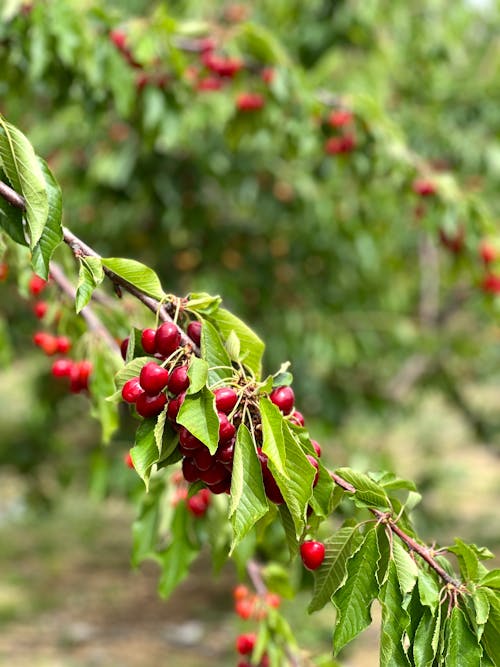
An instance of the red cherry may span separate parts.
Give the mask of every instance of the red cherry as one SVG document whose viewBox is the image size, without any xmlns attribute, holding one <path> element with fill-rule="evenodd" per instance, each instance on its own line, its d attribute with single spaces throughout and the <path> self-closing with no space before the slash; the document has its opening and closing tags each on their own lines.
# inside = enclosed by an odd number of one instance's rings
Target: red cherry
<svg viewBox="0 0 500 667">
<path fill-rule="evenodd" d="M 166 357 L 170 356 L 179 346 L 181 341 L 180 333 L 176 325 L 171 322 L 166 322 L 158 328 L 155 339 L 157 352 Z"/>
<path fill-rule="evenodd" d="M 147 393 L 143 393 L 138 398 L 136 404 L 136 409 L 139 414 L 140 415 L 145 418 L 150 418 L 155 417 L 161 413 L 167 401 L 165 394 L 161 393 L 155 396 L 148 395 Z"/>
<path fill-rule="evenodd" d="M 127 466 L 131 469 L 135 469 L 135 467 L 130 452 L 127 452 L 124 457 L 124 461 Z"/>
<path fill-rule="evenodd" d="M 202 78 L 197 81 L 196 86 L 196 90 L 203 92 L 207 92 L 220 90 L 224 84 L 220 78 L 213 76 L 208 76 Z"/>
<path fill-rule="evenodd" d="M 226 443 L 234 437 L 236 430 L 234 426 L 228 419 L 227 415 L 222 412 L 218 412 L 219 424 L 219 442 Z"/>
<path fill-rule="evenodd" d="M 500 293 L 500 275 L 491 273 L 486 275 L 483 280 L 481 284 L 481 288 L 484 292 L 492 294 L 496 294 Z"/>
<path fill-rule="evenodd" d="M 267 605 L 273 608 L 279 608 L 281 604 L 281 598 L 278 594 L 270 592 L 268 592 L 265 596 L 265 600 Z"/>
<path fill-rule="evenodd" d="M 324 543 L 312 540 L 304 541 L 300 548 L 300 552 L 303 563 L 306 568 L 310 570 L 315 570 L 321 566 L 325 556 L 325 548 Z"/>
<path fill-rule="evenodd" d="M 238 95 L 236 101 L 236 106 L 239 112 L 248 112 L 260 110 L 265 105 L 265 99 L 262 95 L 258 93 L 245 92 Z"/>
<path fill-rule="evenodd" d="M 346 110 L 335 110 L 331 112 L 328 118 L 328 121 L 331 126 L 336 128 L 341 127 L 348 124 L 353 120 L 353 116 L 351 112 Z"/>
<path fill-rule="evenodd" d="M 489 264 L 495 260 L 497 256 L 497 252 L 494 246 L 487 242 L 483 241 L 481 244 L 479 249 L 481 258 L 485 264 Z"/>
<path fill-rule="evenodd" d="M 42 318 L 46 315 L 48 308 L 48 304 L 44 301 L 40 301 L 36 303 L 35 303 L 33 307 L 33 311 L 35 315 L 38 319 L 44 319 Z"/>
<path fill-rule="evenodd" d="M 9 267 L 7 263 L 5 262 L 0 262 L 0 282 L 2 282 L 6 280 L 8 276 L 9 271 Z"/>
<path fill-rule="evenodd" d="M 175 422 L 179 411 L 182 404 L 185 398 L 185 394 L 180 394 L 179 396 L 170 400 L 168 405 L 167 412 L 167 416 L 169 420 Z"/>
<path fill-rule="evenodd" d="M 215 39 L 210 37 L 204 37 L 206 38 L 201 38 L 198 43 L 199 48 L 201 53 L 202 52 L 213 51 L 216 47 L 217 44 Z"/>
<path fill-rule="evenodd" d="M 255 633 L 246 633 L 238 636 L 236 640 L 236 648 L 237 652 L 241 655 L 248 655 L 253 652 L 257 637 Z"/>
<path fill-rule="evenodd" d="M 230 493 L 231 485 L 231 478 L 232 477 L 228 476 L 220 482 L 214 484 L 210 484 L 210 492 L 214 494 Z"/>
<path fill-rule="evenodd" d="M 58 378 L 70 376 L 71 370 L 73 366 L 72 360 L 68 359 L 59 359 L 54 361 L 52 365 L 51 371 L 53 376 Z"/>
<path fill-rule="evenodd" d="M 261 77 L 264 82 L 265 83 L 269 85 L 272 83 L 275 77 L 275 70 L 271 67 L 265 67 L 261 72 Z"/>
<path fill-rule="evenodd" d="M 239 584 L 234 588 L 233 593 L 233 597 L 235 601 L 242 600 L 248 598 L 250 592 L 247 586 L 246 586 L 242 584 Z"/>
<path fill-rule="evenodd" d="M 190 322 L 187 328 L 187 334 L 196 345 L 200 346 L 201 336 L 201 330 L 202 326 L 201 322 L 197 321 Z"/>
<path fill-rule="evenodd" d="M 120 349 L 121 355 L 124 361 L 126 360 L 127 352 L 128 351 L 129 337 L 127 337 L 121 341 L 120 345 Z"/>
<path fill-rule="evenodd" d="M 247 620 L 252 616 L 254 611 L 255 605 L 255 601 L 251 598 L 237 600 L 235 606 L 235 611 L 242 619 Z"/>
<path fill-rule="evenodd" d="M 317 485 L 319 477 L 319 465 L 317 460 L 311 455 L 307 454 L 306 456 L 309 462 L 316 470 L 317 471 L 315 477 L 313 481 L 313 488 Z"/>
<path fill-rule="evenodd" d="M 177 395 L 181 393 L 186 391 L 189 386 L 190 382 L 188 375 L 188 366 L 181 366 L 174 369 L 171 374 L 168 381 L 168 390 L 173 394 Z"/>
<path fill-rule="evenodd" d="M 215 459 L 222 464 L 227 466 L 231 466 L 233 461 L 234 449 L 234 442 L 230 442 L 229 444 L 223 444 L 219 446 L 215 454 Z"/>
<path fill-rule="evenodd" d="M 156 347 L 156 333 L 157 333 L 155 329 L 147 328 L 142 331 L 141 338 L 141 343 L 144 350 L 147 354 L 155 354 L 157 350 Z"/>
<path fill-rule="evenodd" d="M 168 371 L 154 362 L 149 362 L 141 369 L 140 376 L 140 383 L 145 392 L 151 396 L 155 396 L 167 386 L 169 375 Z"/>
<path fill-rule="evenodd" d="M 140 384 L 138 376 L 130 379 L 123 385 L 121 394 L 124 401 L 131 403 L 135 403 L 141 394 L 145 393 L 144 392 Z"/>
<path fill-rule="evenodd" d="M 321 447 L 317 441 L 313 440 L 311 440 L 311 443 L 315 451 L 318 458 L 320 458 L 322 453 L 322 451 Z"/>
<path fill-rule="evenodd" d="M 422 197 L 428 197 L 436 194 L 437 190 L 436 186 L 431 180 L 422 178 L 420 179 L 415 179 L 412 185 L 413 191 L 418 195 Z"/>
<path fill-rule="evenodd" d="M 126 45 L 127 37 L 124 31 L 117 29 L 115 29 L 110 31 L 109 35 L 112 42 L 120 51 L 124 51 L 126 49 Z"/>
<path fill-rule="evenodd" d="M 295 401 L 295 396 L 292 388 L 288 386 L 283 386 L 275 388 L 270 395 L 270 399 L 280 410 L 283 414 L 288 415 L 292 411 Z"/>
<path fill-rule="evenodd" d="M 30 279 L 28 286 L 30 293 L 34 296 L 39 295 L 47 285 L 47 281 L 35 274 L 33 274 Z"/>
<path fill-rule="evenodd" d="M 210 494 L 207 489 L 202 489 L 191 497 L 187 499 L 187 506 L 189 511 L 195 516 L 199 517 L 205 514 L 207 509 L 210 502 Z"/>
<path fill-rule="evenodd" d="M 181 427 L 179 434 L 179 439 L 181 444 L 185 449 L 190 451 L 194 451 L 204 446 L 203 443 L 192 434 L 184 427 Z"/>
<path fill-rule="evenodd" d="M 87 388 L 90 375 L 92 371 L 92 365 L 90 361 L 86 360 L 83 360 L 78 363 L 79 377 L 80 381 L 84 386 L 84 388 Z"/>
<path fill-rule="evenodd" d="M 57 350 L 57 352 L 61 354 L 67 354 L 71 348 L 72 344 L 69 338 L 65 336 L 60 336 L 56 338 Z"/>
<path fill-rule="evenodd" d="M 238 395 L 234 389 L 230 387 L 221 387 L 214 392 L 215 396 L 215 403 L 217 411 L 222 412 L 228 414 L 232 411 L 236 404 L 238 400 Z"/>
<path fill-rule="evenodd" d="M 200 479 L 208 485 L 212 486 L 220 484 L 225 481 L 228 477 L 228 471 L 221 463 L 215 462 L 211 467 L 206 470 L 200 471 Z M 195 461 L 196 459 L 196 453 L 195 455 Z"/>
<path fill-rule="evenodd" d="M 268 467 L 268 457 L 264 454 L 260 448 L 257 451 L 258 457 L 261 465 L 264 487 L 267 497 L 276 504 L 280 504 L 284 503 L 284 498 L 271 472 Z"/>
<path fill-rule="evenodd" d="M 439 231 L 439 237 L 442 245 L 452 252 L 456 254 L 460 253 L 463 250 L 465 242 L 465 230 L 463 226 L 460 226 L 454 234 L 448 234 L 445 230 L 441 229 Z"/>
<path fill-rule="evenodd" d="M 49 334 L 47 334 L 41 345 L 42 349 L 46 355 L 51 356 L 57 353 L 58 349 L 57 338 Z"/>
<path fill-rule="evenodd" d="M 211 454 L 209 449 L 203 444 L 195 450 L 193 454 L 193 459 L 196 466 L 200 471 L 206 471 L 211 468 L 214 463 L 214 459 Z M 199 476 L 203 479 L 201 475 Z"/>
<path fill-rule="evenodd" d="M 299 426 L 304 426 L 305 422 L 304 418 L 301 412 L 295 410 L 292 414 L 290 418 L 290 421 L 295 424 Z"/>
<path fill-rule="evenodd" d="M 192 459 L 185 457 L 182 462 L 182 472 L 185 479 L 188 483 L 193 483 L 199 480 L 199 472 L 194 463 Z"/>
</svg>

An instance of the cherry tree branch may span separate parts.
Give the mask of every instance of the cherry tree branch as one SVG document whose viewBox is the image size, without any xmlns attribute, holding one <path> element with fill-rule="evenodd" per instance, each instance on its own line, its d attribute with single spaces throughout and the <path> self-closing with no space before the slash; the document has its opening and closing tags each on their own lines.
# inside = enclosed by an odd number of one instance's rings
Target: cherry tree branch
<svg viewBox="0 0 500 667">
<path fill-rule="evenodd" d="M 420 544 L 398 526 L 391 514 L 372 508 L 370 512 L 382 522 L 405 543 L 409 550 L 418 554 L 438 575 L 446 584 L 457 590 L 461 588 L 461 583 L 448 574 L 433 556 L 430 549 Z M 164 321 L 173 321 L 165 306 L 155 299 L 145 295 L 142 291 L 108 269 L 104 268 L 105 273 L 115 285 L 127 291 L 154 312 Z M 98 253 L 80 239 L 67 228 L 63 228 L 64 240 L 77 258 L 86 256 L 99 257 Z M 15 207 L 25 210 L 25 200 L 10 187 L 0 181 L 0 195 Z M 266 586 L 260 576 L 258 565 L 254 562 L 249 564 L 249 575 L 258 591 Z M 352 494 L 356 493 L 356 488 L 334 472 L 330 472 L 333 481 L 347 492 Z M 188 336 L 178 327 L 182 337 L 182 343 L 190 345 L 196 355 L 200 356 L 200 350 Z"/>
</svg>

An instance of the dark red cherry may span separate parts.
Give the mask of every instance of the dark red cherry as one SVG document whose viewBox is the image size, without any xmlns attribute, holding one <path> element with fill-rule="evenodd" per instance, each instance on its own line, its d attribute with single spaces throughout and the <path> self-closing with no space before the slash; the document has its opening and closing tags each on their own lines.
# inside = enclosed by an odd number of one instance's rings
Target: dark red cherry
<svg viewBox="0 0 500 667">
<path fill-rule="evenodd" d="M 141 338 L 141 343 L 144 350 L 147 354 L 155 354 L 157 350 L 156 349 L 156 330 L 151 328 L 147 328 L 142 331 Z"/>
<path fill-rule="evenodd" d="M 130 379 L 123 385 L 121 394 L 124 401 L 131 403 L 135 403 L 139 397 L 144 391 L 140 384 L 138 376 Z"/>
<path fill-rule="evenodd" d="M 216 409 L 221 412 L 228 414 L 232 411 L 236 404 L 238 400 L 238 395 L 234 389 L 230 387 L 221 387 L 214 392 L 215 396 L 215 401 Z"/>
<path fill-rule="evenodd" d="M 295 398 L 294 393 L 292 388 L 288 386 L 281 386 L 273 390 L 270 395 L 270 399 L 280 410 L 283 414 L 288 415 L 292 410 L 295 402 Z"/>
<path fill-rule="evenodd" d="M 189 386 L 190 382 L 188 375 L 188 366 L 181 366 L 174 369 L 171 373 L 168 382 L 168 389 L 171 393 L 176 395 L 186 391 Z"/>
<path fill-rule="evenodd" d="M 136 402 L 136 410 L 142 417 L 147 418 L 155 417 L 161 413 L 167 401 L 165 394 L 161 393 L 155 396 L 151 396 L 144 392 L 144 393 L 139 396 Z"/>
<path fill-rule="evenodd" d="M 167 385 L 169 377 L 168 371 L 154 362 L 147 362 L 140 372 L 140 383 L 145 392 L 151 396 L 155 395 L 162 391 Z"/>
<path fill-rule="evenodd" d="M 156 333 L 155 341 L 156 343 L 156 351 L 166 357 L 170 356 L 179 346 L 181 341 L 180 333 L 176 325 L 171 322 L 166 322 L 159 327 Z"/>
</svg>

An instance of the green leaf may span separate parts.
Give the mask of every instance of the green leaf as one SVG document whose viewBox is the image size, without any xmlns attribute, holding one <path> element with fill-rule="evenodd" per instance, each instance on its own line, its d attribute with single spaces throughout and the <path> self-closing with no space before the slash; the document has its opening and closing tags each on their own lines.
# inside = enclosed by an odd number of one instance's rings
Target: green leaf
<svg viewBox="0 0 500 667">
<path fill-rule="evenodd" d="M 415 665 L 422 667 L 432 667 L 435 657 L 437 649 L 437 642 L 432 643 L 435 635 L 438 622 L 440 622 L 440 614 L 435 613 L 430 609 L 425 609 L 423 614 L 420 619 L 415 635 L 412 648 Z"/>
<path fill-rule="evenodd" d="M 145 419 L 139 426 L 136 432 L 134 447 L 130 451 L 131 457 L 136 471 L 144 482 L 147 490 L 149 487 L 149 481 L 152 467 L 159 459 L 159 452 L 156 444 L 155 433 L 156 419 Z"/>
<path fill-rule="evenodd" d="M 47 219 L 49 211 L 49 203 L 44 174 L 31 144 L 22 132 L 9 123 L 0 114 L 0 158 L 4 171 L 12 186 L 18 193 L 24 197 L 26 204 L 25 216 L 27 224 L 30 243 L 30 248 L 33 249 L 41 238 Z"/>
<path fill-rule="evenodd" d="M 325 557 L 321 566 L 314 574 L 314 593 L 308 608 L 309 613 L 322 609 L 339 587 L 344 585 L 347 575 L 347 564 L 348 560 L 362 542 L 362 537 L 357 526 L 346 526 L 335 532 L 330 538 L 325 541 Z"/>
<path fill-rule="evenodd" d="M 166 550 L 159 555 L 159 561 L 162 567 L 162 572 L 159 584 L 159 593 L 163 598 L 167 598 L 182 580 L 187 576 L 191 562 L 193 561 L 199 551 L 198 547 L 191 542 L 189 537 L 188 530 L 190 523 L 190 518 L 188 514 L 186 503 L 178 503 L 175 509 L 171 529 L 171 541 Z"/>
<path fill-rule="evenodd" d="M 480 581 L 480 585 L 490 587 L 488 588 L 500 589 L 500 569 L 495 569 L 488 572 Z"/>
<path fill-rule="evenodd" d="M 167 414 L 165 408 L 160 414 L 157 419 L 154 429 L 154 436 L 158 451 L 159 459 L 162 453 L 163 440 L 163 436 L 165 428 Z"/>
<path fill-rule="evenodd" d="M 207 363 L 209 367 L 208 374 L 208 378 L 210 386 L 222 380 L 232 377 L 232 371 L 231 360 L 226 350 L 219 334 L 213 325 L 206 320 L 203 323 L 201 331 L 201 353 L 202 357 Z"/>
<path fill-rule="evenodd" d="M 380 587 L 386 582 L 388 575 L 390 556 L 390 544 L 388 535 L 385 527 L 382 523 L 377 526 L 377 542 L 379 557 L 377 571 L 377 580 Z"/>
<path fill-rule="evenodd" d="M 486 649 L 490 658 L 495 665 L 500 665 L 500 596 L 497 592 L 490 589 L 481 589 L 487 592 L 490 609 L 487 623 L 485 625 L 482 639 L 482 643 Z"/>
<path fill-rule="evenodd" d="M 333 639 L 334 649 L 334 655 L 337 655 L 341 648 L 353 639 L 367 627 L 371 624 L 371 604 L 380 591 L 376 579 L 376 569 L 374 565 L 378 558 L 376 532 L 372 527 L 367 532 L 361 545 L 352 558 L 348 561 L 347 570 L 347 577 L 345 583 L 334 595 L 332 600 L 338 611 Z"/>
<path fill-rule="evenodd" d="M 262 396 L 259 402 L 259 408 L 261 416 L 263 441 L 262 442 L 262 452 L 267 455 L 270 461 L 283 477 L 288 477 L 285 471 L 286 463 L 286 454 L 284 437 L 283 432 L 283 416 L 278 407 L 271 402 L 269 398 Z"/>
<path fill-rule="evenodd" d="M 11 205 L 2 197 L 0 197 L 0 226 L 10 237 L 17 244 L 24 246 L 28 245 L 24 234 L 23 221 L 23 214 L 22 210 Z M 0 172 L 0 177 L 3 181 L 1 170 Z"/>
<path fill-rule="evenodd" d="M 287 453 L 284 476 L 275 468 L 270 458 L 268 464 L 293 518 L 297 539 L 301 536 L 305 528 L 307 507 L 312 494 L 312 485 L 316 472 L 307 459 L 301 447 L 288 427 L 285 427 L 283 433 L 285 446 Z"/>
<path fill-rule="evenodd" d="M 486 591 L 481 588 L 479 588 L 473 593 L 472 598 L 473 602 L 475 611 L 475 620 L 478 625 L 484 625 L 487 621 L 489 616 L 490 608 L 490 604 L 487 591 Z"/>
<path fill-rule="evenodd" d="M 222 301 L 221 296 L 213 296 L 207 293 L 202 292 L 198 293 L 190 293 L 187 301 L 185 304 L 185 309 L 207 316 L 215 312 L 219 307 Z"/>
<path fill-rule="evenodd" d="M 467 581 L 476 581 L 487 570 L 480 564 L 477 552 L 472 547 L 458 538 L 455 538 L 455 545 L 451 546 L 447 550 L 455 554 L 457 557 L 462 577 Z"/>
<path fill-rule="evenodd" d="M 239 339 L 235 332 L 231 331 L 225 342 L 225 346 L 228 353 L 232 361 L 236 362 L 240 361 L 241 349 L 241 344 Z"/>
<path fill-rule="evenodd" d="M 207 388 L 203 387 L 201 391 L 195 395 L 186 395 L 178 414 L 176 422 L 182 425 L 196 437 L 207 446 L 212 454 L 216 451 L 218 444 L 219 422 L 215 406 L 214 394 Z"/>
<path fill-rule="evenodd" d="M 263 485 L 261 468 L 252 437 L 247 427 L 243 424 L 239 426 L 234 450 L 229 511 L 229 515 L 233 528 L 233 540 L 231 548 L 231 552 L 261 517 L 267 513 L 268 505 Z"/>
<path fill-rule="evenodd" d="M 233 331 L 239 340 L 241 346 L 240 355 L 240 359 L 254 374 L 257 381 L 261 376 L 261 364 L 265 346 L 263 342 L 252 329 L 237 317 L 223 308 L 219 308 L 213 313 L 209 317 L 213 324 L 220 330 L 222 337 L 226 340 Z"/>
<path fill-rule="evenodd" d="M 404 595 L 411 592 L 416 584 L 419 570 L 417 565 L 408 552 L 398 539 L 394 538 L 392 548 L 393 558 L 402 595 Z"/>
<path fill-rule="evenodd" d="M 153 557 L 156 550 L 161 513 L 160 510 L 160 504 L 163 500 L 164 484 L 152 484 L 149 494 L 142 494 L 139 512 L 132 526 L 133 541 L 132 554 L 132 565 L 135 567 L 146 558 Z"/>
<path fill-rule="evenodd" d="M 32 266 L 35 272 L 47 280 L 49 271 L 49 264 L 55 249 L 63 240 L 63 235 L 61 222 L 62 216 L 62 196 L 60 187 L 46 163 L 41 158 L 37 158 L 39 162 L 45 181 L 48 200 L 48 213 L 46 222 L 39 240 L 33 249 L 32 256 Z"/>
<path fill-rule="evenodd" d="M 289 509 L 286 504 L 280 504 L 278 508 L 285 535 L 291 560 L 296 555 L 299 549 L 299 544 L 297 540 L 295 524 Z"/>
<path fill-rule="evenodd" d="M 409 623 L 409 617 L 407 612 L 403 607 L 403 600 L 395 564 L 392 559 L 389 564 L 388 577 L 380 598 L 382 605 L 382 617 L 380 647 L 380 667 L 403 667 L 411 664 L 403 648 L 403 638 Z"/>
<path fill-rule="evenodd" d="M 80 257 L 79 277 L 75 300 L 75 307 L 77 314 L 87 305 L 92 296 L 94 289 L 104 280 L 104 273 L 100 258 L 90 257 Z"/>
<path fill-rule="evenodd" d="M 451 667 L 480 667 L 481 657 L 481 650 L 476 637 L 469 626 L 463 612 L 457 605 L 452 611 L 448 623 L 448 632 L 446 644 L 445 663 Z"/>
<path fill-rule="evenodd" d="M 335 471 L 339 476 L 353 485 L 356 490 L 354 497 L 365 506 L 386 510 L 390 509 L 390 503 L 384 489 L 366 474 L 357 472 L 348 467 L 340 468 Z"/>
<path fill-rule="evenodd" d="M 138 289 L 145 294 L 150 296 L 158 300 L 162 300 L 165 296 L 159 279 L 156 273 L 149 267 L 135 260 L 120 258 L 102 258 L 101 261 L 103 266 Z"/>
<path fill-rule="evenodd" d="M 188 376 L 190 383 L 186 393 L 189 394 L 194 394 L 199 392 L 204 386 L 205 388 L 208 378 L 208 365 L 206 361 L 193 355 L 190 361 L 188 371 Z"/>
<path fill-rule="evenodd" d="M 420 600 L 423 605 L 429 607 L 434 612 L 439 602 L 440 588 L 438 583 L 432 574 L 422 569 L 418 569 L 418 589 Z"/>
<path fill-rule="evenodd" d="M 89 357 L 92 364 L 92 372 L 89 379 L 89 387 L 92 404 L 91 413 L 99 422 L 102 430 L 102 439 L 104 443 L 108 443 L 111 437 L 118 427 L 119 423 L 117 407 L 105 399 L 114 388 L 114 376 L 120 360 L 118 356 L 112 352 L 105 344 L 98 340 L 90 346 Z"/>
<path fill-rule="evenodd" d="M 272 64 L 287 64 L 289 61 L 288 54 L 275 34 L 261 24 L 253 23 L 242 23 L 238 28 L 235 38 L 243 51 L 253 56 L 257 61 Z"/>
</svg>

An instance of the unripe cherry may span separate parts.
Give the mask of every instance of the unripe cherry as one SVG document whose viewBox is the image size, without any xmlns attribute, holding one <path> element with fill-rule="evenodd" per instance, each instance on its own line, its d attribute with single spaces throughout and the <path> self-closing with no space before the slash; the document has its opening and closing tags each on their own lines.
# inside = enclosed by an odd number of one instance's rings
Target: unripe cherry
<svg viewBox="0 0 500 667">
<path fill-rule="evenodd" d="M 141 338 L 141 344 L 144 350 L 148 354 L 155 354 L 157 350 L 156 347 L 156 335 L 157 331 L 155 329 L 147 328 L 142 331 Z"/>
<path fill-rule="evenodd" d="M 233 590 L 233 597 L 235 601 L 245 599 L 249 596 L 250 592 L 247 586 L 246 586 L 242 584 L 238 584 Z"/>
<path fill-rule="evenodd" d="M 181 341 L 180 333 L 176 325 L 171 322 L 166 322 L 157 329 L 155 340 L 157 352 L 166 357 L 170 356 L 179 346 Z"/>
<path fill-rule="evenodd" d="M 139 397 L 145 391 L 141 387 L 138 376 L 130 379 L 123 385 L 121 394 L 124 401 L 131 403 L 135 403 Z"/>
<path fill-rule="evenodd" d="M 215 390 L 214 394 L 215 396 L 215 403 L 217 411 L 222 412 L 228 414 L 232 411 L 236 404 L 238 400 L 238 395 L 234 389 L 230 387 L 222 387 Z"/>
<path fill-rule="evenodd" d="M 65 377 L 69 377 L 73 366 L 72 360 L 68 359 L 59 359 L 54 361 L 52 365 L 51 372 L 53 376 L 58 378 Z"/>
<path fill-rule="evenodd" d="M 255 633 L 246 633 L 238 636 L 236 640 L 236 648 L 237 652 L 241 655 L 247 655 L 253 652 L 254 647 L 256 643 L 257 638 Z"/>
<path fill-rule="evenodd" d="M 151 396 L 144 392 L 144 393 L 139 396 L 136 403 L 136 409 L 139 414 L 140 415 L 145 418 L 150 418 L 158 416 L 162 412 L 167 400 L 165 394 L 161 393 L 155 396 Z"/>
<path fill-rule="evenodd" d="M 270 395 L 270 399 L 280 410 L 283 414 L 288 415 L 292 411 L 295 401 L 295 396 L 292 388 L 288 386 L 283 386 L 275 388 Z"/>
<path fill-rule="evenodd" d="M 140 383 L 145 392 L 151 396 L 154 396 L 163 390 L 167 385 L 169 377 L 168 371 L 154 362 L 149 362 L 141 369 L 140 376 Z"/>
<path fill-rule="evenodd" d="M 236 430 L 234 426 L 228 419 L 226 414 L 222 412 L 218 412 L 219 424 L 219 442 L 223 443 L 227 442 L 233 438 L 235 434 Z"/>
<path fill-rule="evenodd" d="M 199 346 L 201 341 L 201 330 L 202 326 L 201 322 L 197 321 L 191 321 L 187 328 L 187 334 L 195 344 Z"/>
<path fill-rule="evenodd" d="M 168 382 L 168 390 L 173 394 L 177 395 L 181 393 L 186 391 L 189 386 L 190 382 L 188 375 L 188 367 L 184 365 L 174 369 L 170 375 Z"/>
<path fill-rule="evenodd" d="M 250 618 L 253 614 L 255 607 L 255 599 L 251 597 L 252 598 L 241 599 L 236 601 L 235 608 L 236 613 L 243 619 L 246 620 Z"/>
<path fill-rule="evenodd" d="M 199 472 L 194 463 L 192 459 L 185 457 L 182 462 L 182 472 L 185 480 L 189 483 L 193 483 L 199 480 Z"/>
<path fill-rule="evenodd" d="M 309 540 L 302 543 L 300 548 L 300 552 L 303 563 L 306 568 L 310 570 L 315 570 L 319 568 L 323 562 L 325 555 L 325 547 L 323 543 L 315 540 Z"/>
</svg>

